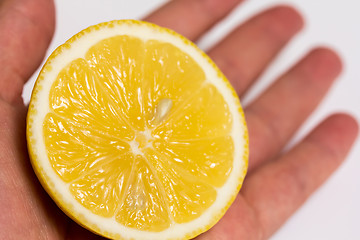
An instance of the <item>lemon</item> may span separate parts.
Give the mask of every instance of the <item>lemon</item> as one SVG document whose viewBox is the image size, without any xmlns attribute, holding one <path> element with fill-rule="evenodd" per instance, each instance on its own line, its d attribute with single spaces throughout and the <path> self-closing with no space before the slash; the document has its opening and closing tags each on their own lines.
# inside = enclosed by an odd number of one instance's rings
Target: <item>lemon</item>
<svg viewBox="0 0 360 240">
<path fill-rule="evenodd" d="M 102 236 L 114 239 L 190 239 L 210 228 L 222 217 L 237 195 L 246 173 L 248 154 L 248 134 L 242 109 L 236 94 L 224 76 L 211 60 L 191 42 L 175 32 L 146 22 L 131 20 L 118 20 L 91 26 L 74 36 L 54 51 L 45 64 L 38 77 L 31 98 L 27 120 L 27 140 L 32 165 L 42 185 L 57 204 L 67 215 L 86 228 Z"/>
</svg>

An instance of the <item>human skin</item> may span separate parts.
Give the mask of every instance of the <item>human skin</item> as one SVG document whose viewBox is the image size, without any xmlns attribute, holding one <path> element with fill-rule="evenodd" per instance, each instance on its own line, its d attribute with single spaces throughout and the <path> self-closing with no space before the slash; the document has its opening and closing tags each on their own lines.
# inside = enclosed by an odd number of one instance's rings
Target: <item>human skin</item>
<svg viewBox="0 0 360 240">
<path fill-rule="evenodd" d="M 248 123 L 250 143 L 249 173 L 237 198 L 220 222 L 196 239 L 230 240 L 235 239 L 258 240 L 267 239 L 277 230 L 336 169 L 344 160 L 358 132 L 357 123 L 351 116 L 339 113 L 334 114 L 325 119 L 294 147 L 286 152 L 282 151 L 289 140 L 307 118 L 312 113 L 341 71 L 342 67 L 341 61 L 333 50 L 322 47 L 318 47 L 308 53 L 296 64 L 281 76 L 260 96 L 245 108 L 245 115 Z M 50 0 L 2 0 L 0 4 L 0 120 L 0 204 L 1 208 L 0 221 L 0 239 L 85 239 L 89 240 L 102 238 L 84 229 L 64 215 L 43 190 L 31 167 L 27 152 L 25 134 L 25 120 L 27 109 L 21 97 L 23 85 L 29 78 L 40 64 L 54 32 L 55 22 L 54 3 Z M 287 6 L 277 6 L 259 14 L 238 27 L 218 44 L 208 51 L 209 56 L 214 60 L 231 82 L 240 97 L 255 83 L 257 78 L 279 52 L 303 26 L 303 20 L 297 11 Z M 241 0 L 173 0 L 147 17 L 146 20 L 172 29 L 195 41 L 218 21 L 227 15 Z"/>
</svg>

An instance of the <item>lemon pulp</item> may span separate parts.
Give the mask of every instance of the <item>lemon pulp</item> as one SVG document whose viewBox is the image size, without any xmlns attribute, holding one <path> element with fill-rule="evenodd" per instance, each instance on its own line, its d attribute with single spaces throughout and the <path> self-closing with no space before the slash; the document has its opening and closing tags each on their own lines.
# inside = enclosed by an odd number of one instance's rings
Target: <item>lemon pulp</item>
<svg viewBox="0 0 360 240">
<path fill-rule="evenodd" d="M 78 202 L 95 214 L 108 218 L 113 218 L 118 222 L 127 227 L 155 232 L 164 230 L 174 223 L 184 223 L 194 220 L 210 207 L 217 197 L 217 189 L 223 186 L 232 170 L 234 155 L 234 144 L 231 136 L 232 126 L 232 115 L 224 98 L 212 84 L 208 83 L 201 67 L 187 54 L 171 44 L 157 40 L 143 40 L 133 36 L 119 35 L 98 42 L 87 51 L 84 58 L 75 59 L 60 72 L 50 89 L 49 100 L 50 111 L 46 114 L 43 124 L 43 134 L 48 157 L 53 169 L 62 180 L 67 183 L 71 193 Z"/>
</svg>

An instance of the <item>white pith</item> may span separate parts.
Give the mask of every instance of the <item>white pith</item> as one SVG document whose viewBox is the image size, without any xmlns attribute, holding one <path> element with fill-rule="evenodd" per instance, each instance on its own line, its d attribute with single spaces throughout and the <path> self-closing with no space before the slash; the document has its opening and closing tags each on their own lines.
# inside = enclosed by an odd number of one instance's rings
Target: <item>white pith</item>
<svg viewBox="0 0 360 240">
<path fill-rule="evenodd" d="M 243 126 L 244 121 L 243 117 L 239 112 L 239 105 L 235 97 L 229 87 L 218 75 L 218 73 L 203 55 L 191 45 L 185 43 L 184 40 L 165 31 L 142 24 L 136 24 L 126 23 L 122 24 L 115 24 L 112 28 L 105 27 L 85 33 L 85 34 L 71 43 L 70 48 L 64 48 L 61 54 L 57 55 L 51 62 L 51 68 L 47 69 L 40 74 L 43 79 L 40 85 L 35 87 L 41 86 L 41 90 L 37 92 L 36 98 L 30 103 L 36 110 L 36 114 L 32 115 L 32 121 L 31 128 L 27 131 L 32 133 L 31 138 L 36 145 L 30 147 L 37 157 L 36 162 L 41 169 L 40 173 L 45 175 L 46 183 L 51 192 L 56 193 L 62 206 L 67 212 L 71 212 L 74 218 L 83 219 L 84 217 L 87 221 L 82 223 L 87 227 L 94 230 L 101 229 L 101 232 L 107 232 L 113 235 L 117 234 L 124 239 L 180 239 L 212 223 L 214 217 L 220 214 L 223 209 L 233 197 L 238 187 L 240 179 L 244 179 L 245 169 L 245 162 L 243 161 L 245 141 L 243 137 L 246 131 Z M 207 81 L 215 86 L 222 94 L 228 105 L 233 118 L 232 136 L 234 143 L 234 164 L 230 175 L 227 181 L 222 187 L 217 189 L 217 198 L 213 205 L 209 208 L 198 218 L 190 222 L 181 224 L 174 224 L 164 231 L 158 232 L 151 232 L 141 231 L 126 227 L 115 221 L 115 218 L 105 218 L 92 213 L 77 201 L 69 191 L 69 184 L 65 183 L 55 172 L 49 162 L 44 142 L 43 131 L 43 122 L 46 115 L 50 110 L 49 103 L 49 93 L 52 85 L 60 71 L 73 60 L 77 58 L 84 58 L 86 53 L 91 46 L 102 40 L 117 35 L 129 35 L 137 37 L 145 41 L 151 39 L 169 42 L 191 56 L 201 67 L 205 73 Z M 97 226 L 97 229 L 92 228 L 93 224 Z M 136 144 L 132 148 L 137 149 Z"/>
</svg>

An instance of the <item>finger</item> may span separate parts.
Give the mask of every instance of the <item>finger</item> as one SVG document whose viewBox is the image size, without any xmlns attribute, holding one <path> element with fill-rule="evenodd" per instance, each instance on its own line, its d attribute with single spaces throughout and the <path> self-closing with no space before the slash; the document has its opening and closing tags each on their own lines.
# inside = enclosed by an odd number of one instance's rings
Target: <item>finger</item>
<svg viewBox="0 0 360 240">
<path fill-rule="evenodd" d="M 39 183 L 28 159 L 25 135 L 26 110 L 24 105 L 16 107 L 0 99 L 0 161 L 1 165 L 0 172 L 0 204 L 2 208 L 0 228 L 0 239 L 38 239 L 40 235 L 50 239 L 65 230 L 65 223 L 63 214 L 59 211 Z"/>
<path fill-rule="evenodd" d="M 229 13 L 241 0 L 221 0 L 223 1 L 215 0 L 173 0 L 154 12 L 149 16 L 145 18 L 145 20 L 174 30 L 194 41 L 199 37 L 218 21 Z"/>
<path fill-rule="evenodd" d="M 315 108 L 324 96 L 335 79 L 341 71 L 342 66 L 339 58 L 333 51 L 324 48 L 320 48 L 311 52 L 299 63 L 277 81 L 261 96 L 245 109 L 245 114 L 248 123 L 251 155 L 249 161 L 249 169 L 253 169 L 266 160 L 270 159 L 276 155 L 284 146 L 303 122 Z"/>
<path fill-rule="evenodd" d="M 308 197 L 313 192 L 323 183 L 340 164 L 344 159 L 357 135 L 358 129 L 356 121 L 348 115 L 338 114 L 328 118 L 297 146 L 288 153 L 276 161 L 270 163 L 261 168 L 248 178 L 242 190 L 243 195 L 252 206 L 257 215 L 260 226 L 262 227 L 264 239 L 266 239 L 279 228 Z"/>
<path fill-rule="evenodd" d="M 1 67 L 0 88 L 0 98 L 8 102 L 22 102 L 21 98 L 21 94 L 24 82 L 27 80 L 40 64 L 50 41 L 54 30 L 54 6 L 52 1 L 48 0 L 3 0 L 0 5 L 0 63 Z"/>
<path fill-rule="evenodd" d="M 263 239 L 259 230 L 259 226 L 257 221 L 257 217 L 254 211 L 244 198 L 239 194 L 225 214 L 215 226 L 206 232 L 194 239 L 199 240 L 231 240 L 235 239 L 246 240 L 259 240 Z"/>
<path fill-rule="evenodd" d="M 234 31 L 221 42 L 211 50 L 209 52 L 210 57 L 213 59 L 231 82 L 239 95 L 241 95 L 261 73 L 269 63 L 279 52 L 284 46 L 303 26 L 303 21 L 299 13 L 292 8 L 284 6 L 280 6 L 266 11 L 254 17 L 238 28 Z"/>
</svg>

